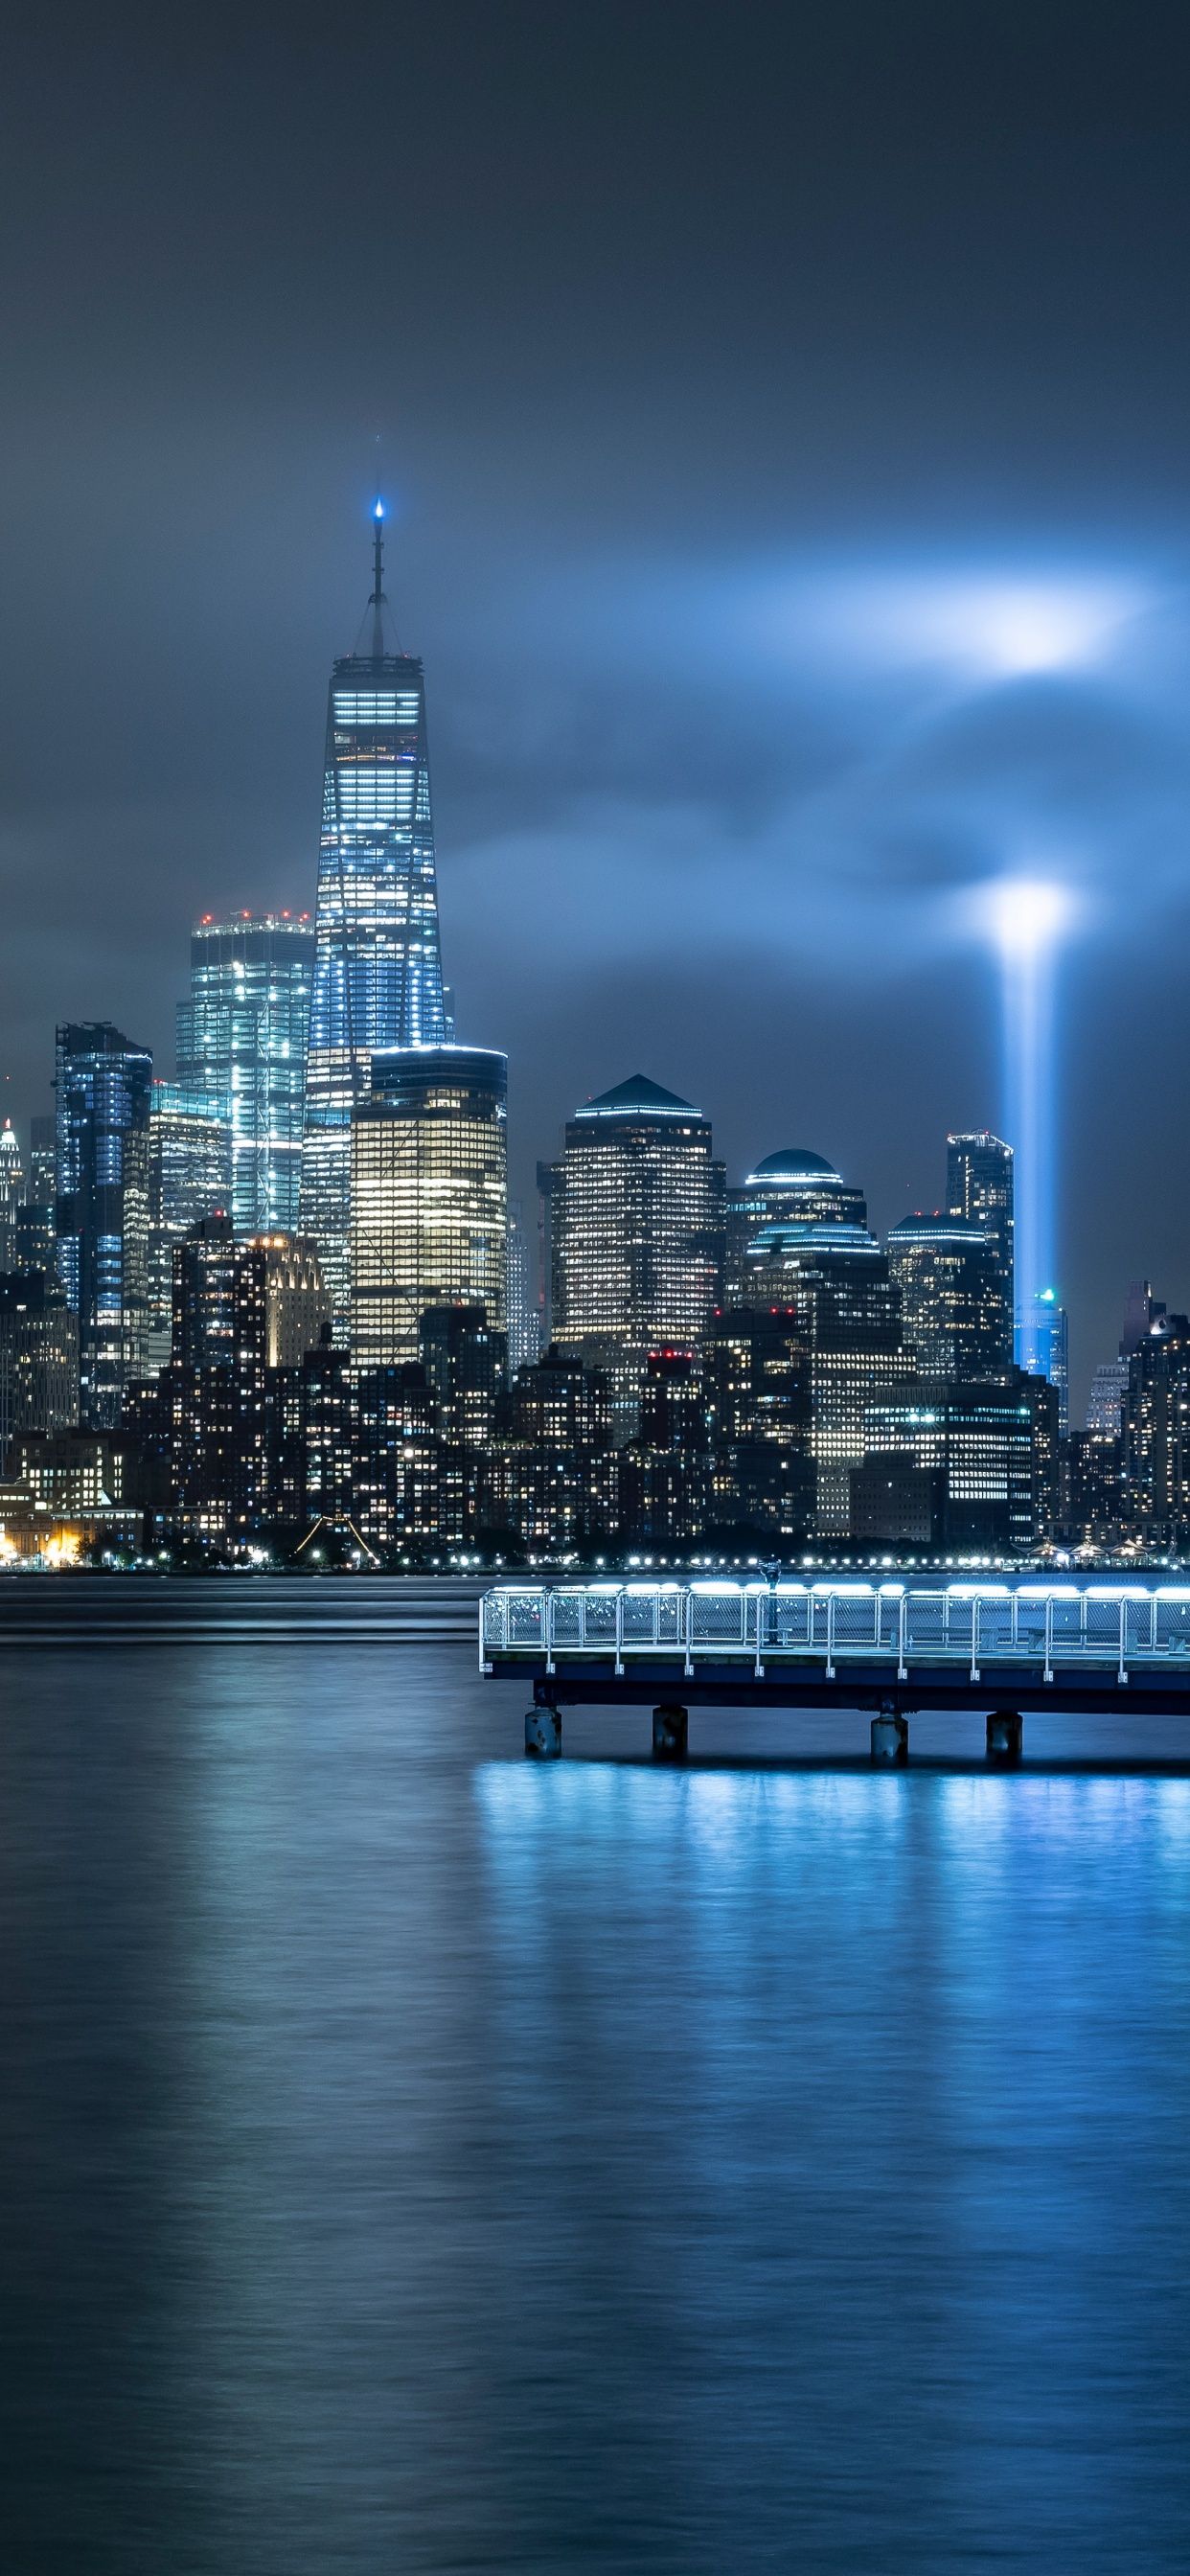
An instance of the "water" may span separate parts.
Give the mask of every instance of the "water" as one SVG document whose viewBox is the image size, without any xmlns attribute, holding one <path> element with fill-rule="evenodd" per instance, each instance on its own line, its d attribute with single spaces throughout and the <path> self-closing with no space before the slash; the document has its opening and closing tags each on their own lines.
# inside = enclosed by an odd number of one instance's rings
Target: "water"
<svg viewBox="0 0 1190 2576">
<path fill-rule="evenodd" d="M 16 2576 L 349 2576 L 753 2571 L 1184 2570 L 1190 2555 L 1190 1781 L 1156 1777 L 872 1775 L 594 1760 L 525 1765 L 516 1688 L 480 1683 L 466 1644 L 220 1643 L 0 1652 L 0 1935 L 5 2085 L 0 2121 L 4 2566 Z M 567 1722 L 575 1752 L 643 1745 L 641 1716 Z M 730 1719 L 696 1722 L 691 1741 L 730 1743 Z M 748 1739 L 769 1752 L 790 1730 L 767 1720 Z"/>
</svg>

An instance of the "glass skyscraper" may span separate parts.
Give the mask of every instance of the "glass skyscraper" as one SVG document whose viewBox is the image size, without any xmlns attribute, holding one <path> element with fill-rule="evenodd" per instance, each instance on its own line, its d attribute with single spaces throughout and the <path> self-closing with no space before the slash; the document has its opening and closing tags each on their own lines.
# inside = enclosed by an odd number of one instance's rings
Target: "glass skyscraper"
<svg viewBox="0 0 1190 2576">
<path fill-rule="evenodd" d="M 995 1264 L 998 1294 L 997 1335 L 1000 1367 L 1011 1367 L 1014 1355 L 1015 1271 L 1014 1232 L 1014 1161 L 1012 1148 L 988 1130 L 947 1135 L 946 1211 L 949 1216 L 980 1227 L 988 1237 Z"/>
<path fill-rule="evenodd" d="M 149 1139 L 152 1057 L 109 1024 L 64 1024 L 57 1030 L 57 1225 L 59 1270 L 68 1303 L 79 1319 L 80 1419 L 91 1428 L 113 1428 L 119 1421 L 126 1387 L 145 1375 L 148 1355 Z"/>
<path fill-rule="evenodd" d="M 301 1212 L 302 1231 L 315 1237 L 336 1315 L 345 1316 L 350 1306 L 350 1186 L 352 1109 L 368 1095 L 373 1050 L 442 1045 L 449 1037 L 442 984 L 423 666 L 419 658 L 400 652 L 389 629 L 383 581 L 383 508 L 376 503 L 373 590 L 357 651 L 333 664 L 329 696 L 316 924 L 316 951 L 307 1064 Z"/>
<path fill-rule="evenodd" d="M 177 1022 L 178 1089 L 194 1098 L 206 1096 L 212 1113 L 230 1128 L 232 1161 L 229 1208 L 237 1236 L 298 1227 L 307 1035 L 314 960 L 314 933 L 307 916 L 271 915 L 256 918 L 246 913 L 225 920 L 203 917 L 192 933 L 190 995 L 179 1007 Z"/>
</svg>

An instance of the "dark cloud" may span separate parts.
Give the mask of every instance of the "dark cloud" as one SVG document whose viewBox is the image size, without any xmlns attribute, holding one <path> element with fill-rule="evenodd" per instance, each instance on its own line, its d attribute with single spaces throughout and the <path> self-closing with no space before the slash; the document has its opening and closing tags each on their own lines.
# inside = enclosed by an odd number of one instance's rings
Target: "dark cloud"
<svg viewBox="0 0 1190 2576">
<path fill-rule="evenodd" d="M 945 1125 L 998 1115 L 996 994 L 951 896 L 1004 866 L 1053 865 L 1096 897 L 1067 965 L 1063 1025 L 1064 1256 L 1082 1366 L 1112 1345 L 1123 1281 L 1150 1268 L 1174 1302 L 1190 1300 L 1190 1248 L 1178 1172 L 1185 1112 L 1180 959 L 1190 646 L 1185 459 L 1190 370 L 1180 305 L 1190 229 L 1184 12 L 1047 5 L 709 9 L 449 5 L 333 24 L 315 10 L 105 14 L 9 30 L 0 111 L 0 460 L 6 530 L 0 652 L 0 1058 L 19 1111 L 44 1105 L 56 1015 L 112 1015 L 169 1058 L 191 914 L 221 904 L 302 903 L 312 895 L 327 662 L 354 638 L 366 585 L 366 516 L 378 428 L 394 511 L 394 593 L 403 640 L 427 658 L 446 954 L 468 1031 L 510 1046 L 520 1185 L 576 1098 L 639 1065 L 701 1098 L 734 1165 L 781 1141 L 821 1144 L 867 1185 L 882 1219 L 938 1193 Z"/>
</svg>

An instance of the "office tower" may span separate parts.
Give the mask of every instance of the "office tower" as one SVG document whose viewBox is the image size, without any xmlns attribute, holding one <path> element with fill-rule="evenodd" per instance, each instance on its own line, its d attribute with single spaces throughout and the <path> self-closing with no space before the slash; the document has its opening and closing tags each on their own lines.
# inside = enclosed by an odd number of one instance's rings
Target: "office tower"
<svg viewBox="0 0 1190 2576">
<path fill-rule="evenodd" d="M 29 1201 L 38 1205 L 53 1208 L 56 1196 L 56 1116 L 52 1113 L 33 1117 L 30 1125 Z"/>
<path fill-rule="evenodd" d="M 1166 1316 L 1165 1302 L 1155 1299 L 1148 1280 L 1130 1282 L 1125 1303 L 1123 1325 L 1116 1359 L 1098 1364 L 1094 1370 L 1085 1420 L 1087 1434 L 1098 1440 L 1118 1438 L 1122 1430 L 1123 1410 L 1128 1390 L 1130 1358 L 1154 1329 L 1162 1326 Z"/>
<path fill-rule="evenodd" d="M 235 1241 L 229 1216 L 204 1218 L 175 1250 L 173 1347 L 169 1376 L 173 1437 L 175 1503 L 191 1527 L 202 1534 L 240 1539 L 260 1525 L 266 1505 L 267 1260 L 261 1247 Z"/>
<path fill-rule="evenodd" d="M 25 1175 L 18 1140 L 10 1119 L 6 1118 L 0 1128 L 0 1271 L 7 1271 L 13 1267 L 13 1230 L 17 1209 L 24 1203 L 26 1194 Z"/>
<path fill-rule="evenodd" d="M 1020 1310 L 1016 1333 L 1017 1363 L 1029 1373 L 1047 1380 L 1057 1391 L 1060 1436 L 1065 1437 L 1069 1426 L 1068 1318 L 1053 1289 L 1045 1289 L 1026 1302 Z"/>
<path fill-rule="evenodd" d="M 376 1052 L 372 1059 L 372 1092 L 357 1103 L 352 1119 L 351 1209 L 352 1351 L 359 1370 L 418 1360 L 420 1320 L 428 1308 L 446 1305 L 484 1306 L 488 1327 L 503 1332 L 505 1319 L 507 1174 L 506 1119 L 507 1058 L 496 1051 L 441 1046 Z"/>
<path fill-rule="evenodd" d="M 1117 1359 L 1097 1364 L 1093 1374 L 1085 1418 L 1085 1431 L 1094 1438 L 1118 1439 L 1121 1430 L 1123 1407 L 1129 1384 L 1129 1361 L 1122 1355 Z"/>
<path fill-rule="evenodd" d="M 723 1301 L 730 1307 L 742 1303 L 749 1291 L 748 1252 L 756 1237 L 767 1228 L 819 1223 L 848 1223 L 866 1228 L 867 1210 L 863 1192 L 843 1180 L 834 1167 L 820 1155 L 800 1148 L 780 1150 L 761 1161 L 742 1183 L 728 1193 L 726 1211 L 726 1270 Z"/>
<path fill-rule="evenodd" d="M 134 1045 L 109 1023 L 65 1024 L 57 1029 L 56 1198 L 59 1272 L 69 1305 L 79 1320 L 80 1419 L 90 1429 L 116 1426 L 126 1387 L 146 1374 L 148 1333 L 149 1137 L 152 1060 L 149 1051 Z"/>
<path fill-rule="evenodd" d="M 649 1352 L 663 1345 L 696 1348 L 720 1289 L 723 1260 L 724 1173 L 713 1157 L 710 1122 L 691 1104 L 639 1074 L 584 1105 L 566 1125 L 563 1159 L 555 1168 L 550 1196 L 553 1236 L 552 1317 L 557 1341 L 610 1373 L 617 1440 L 624 1442 L 635 1435 Z"/>
<path fill-rule="evenodd" d="M 712 1458 L 711 1521 L 718 1531 L 768 1543 L 805 1538 L 814 1517 L 815 1481 L 812 1453 L 809 1357 L 796 1310 L 734 1307 L 713 1314 L 704 1341 L 704 1390 Z"/>
<path fill-rule="evenodd" d="M 306 1052 L 315 943 L 308 916 L 241 914 L 220 920 L 204 915 L 191 936 L 190 993 L 177 1010 L 178 1092 L 208 1099 L 210 1114 L 228 1124 L 231 1140 L 230 1212 L 237 1234 L 297 1228 L 300 1196 Z"/>
<path fill-rule="evenodd" d="M 150 1310 L 147 1364 L 150 1375 L 158 1373 L 170 1360 L 172 1340 L 174 1247 L 205 1217 L 232 1212 L 232 1126 L 216 1095 L 155 1079 L 152 1085 L 149 1126 L 149 1288 Z"/>
<path fill-rule="evenodd" d="M 56 1276 L 38 1271 L 23 1275 L 0 1275 L 0 1476 L 8 1473 L 10 1445 L 17 1435 L 58 1431 L 74 1424 L 78 1415 L 78 1329 Z"/>
<path fill-rule="evenodd" d="M 990 1382 L 932 1386 L 921 1381 L 868 1408 L 867 1455 L 852 1475 L 852 1528 L 855 1539 L 873 1546 L 919 1545 L 961 1550 L 1028 1553 L 1052 1535 L 1057 1437 L 1057 1397 L 1048 1383 L 1015 1369 Z"/>
<path fill-rule="evenodd" d="M 864 1460 L 866 1410 L 915 1376 L 915 1363 L 902 1335 L 900 1303 L 887 1258 L 867 1229 L 848 1222 L 765 1228 L 752 1245 L 747 1265 L 751 1283 L 748 1305 L 789 1313 L 796 1319 L 806 1353 L 810 1409 L 810 1445 L 815 1475 L 815 1526 L 820 1535 L 846 1534 L 850 1525 L 850 1472 Z"/>
<path fill-rule="evenodd" d="M 1126 1297 L 1123 1326 L 1119 1347 L 1121 1357 L 1128 1359 L 1147 1337 L 1155 1323 L 1159 1324 L 1166 1314 L 1165 1302 L 1154 1298 L 1150 1283 L 1143 1280 L 1130 1283 Z"/>
<path fill-rule="evenodd" d="M 890 1231 L 888 1242 L 890 1273 L 901 1299 L 903 1333 L 923 1376 L 943 1380 L 982 1379 L 995 1375 L 1001 1364 L 1003 1324 L 999 1270 L 995 1251 L 984 1228 L 958 1218 L 918 1215 L 907 1218 Z"/>
<path fill-rule="evenodd" d="M 949 1135 L 947 1139 L 946 1214 L 980 1227 L 988 1237 L 993 1251 L 999 1289 L 999 1365 L 1007 1369 L 1013 1364 L 1015 1341 L 1014 1181 L 1013 1149 L 988 1131 Z"/>
<path fill-rule="evenodd" d="M 266 1364 L 269 1370 L 298 1367 L 306 1353 L 319 1345 L 331 1317 L 316 1248 L 310 1239 L 278 1233 L 251 1237 L 247 1248 L 263 1255 L 266 1305 Z"/>
<path fill-rule="evenodd" d="M 555 1190 L 560 1181 L 560 1167 L 539 1160 L 536 1165 L 538 1221 L 537 1309 L 538 1317 L 538 1356 L 551 1345 L 554 1339 L 553 1316 L 553 1287 L 555 1271 Z"/>
<path fill-rule="evenodd" d="M 448 1036 L 442 986 L 424 680 L 421 660 L 400 651 L 389 628 L 383 581 L 383 510 L 376 503 L 373 586 L 364 628 L 354 653 L 334 662 L 329 695 L 303 1152 L 302 1230 L 314 1235 L 336 1315 L 349 1312 L 351 1113 L 368 1091 L 368 1058 L 374 1050 L 443 1045 Z"/>
<path fill-rule="evenodd" d="M 532 1275 L 529 1243 L 519 1202 L 510 1203 L 508 1214 L 508 1268 L 506 1306 L 509 1364 L 513 1371 L 535 1359 L 540 1349 L 540 1319 Z"/>
</svg>

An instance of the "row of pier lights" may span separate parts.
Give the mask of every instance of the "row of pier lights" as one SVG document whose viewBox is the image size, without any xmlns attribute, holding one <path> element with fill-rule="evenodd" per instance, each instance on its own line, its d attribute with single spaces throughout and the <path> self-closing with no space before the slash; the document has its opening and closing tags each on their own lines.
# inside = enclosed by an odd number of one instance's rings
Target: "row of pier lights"
<svg viewBox="0 0 1190 2576">
<path fill-rule="evenodd" d="M 876 1767 L 907 1764 L 909 1751 L 909 1721 L 891 1701 L 883 1702 L 870 1724 L 870 1759 Z M 659 1704 L 652 1712 L 652 1749 L 655 1760 L 680 1763 L 688 1753 L 689 1712 L 685 1705 L 676 1702 Z M 542 1702 L 531 1707 L 525 1716 L 525 1753 L 542 1761 L 560 1757 L 562 1749 L 562 1725 L 559 1707 Z M 1000 1710 L 987 1714 L 985 1740 L 987 1760 L 1001 1766 L 1020 1762 L 1023 1748 L 1023 1723 L 1020 1711 Z"/>
</svg>

